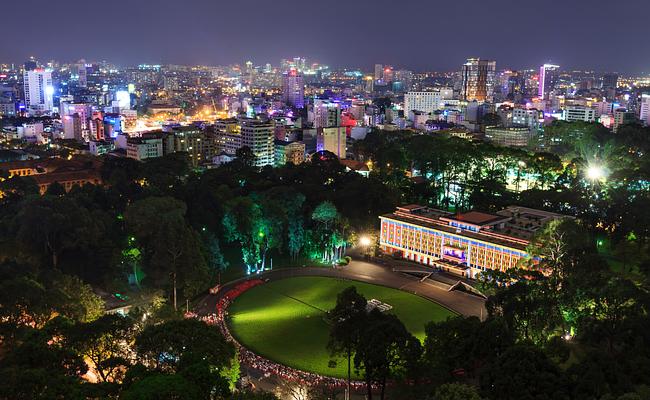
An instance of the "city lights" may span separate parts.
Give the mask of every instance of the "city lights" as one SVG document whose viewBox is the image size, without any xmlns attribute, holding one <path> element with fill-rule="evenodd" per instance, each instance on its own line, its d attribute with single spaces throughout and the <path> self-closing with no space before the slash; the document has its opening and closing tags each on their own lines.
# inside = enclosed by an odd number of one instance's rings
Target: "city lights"
<svg viewBox="0 0 650 400">
<path fill-rule="evenodd" d="M 363 0 L 351 4 L 296 2 L 182 2 L 167 0 L 136 7 L 101 3 L 88 10 L 87 2 L 34 0 L 26 4 L 6 1 L 0 69 L 0 317 L 0 398 L 81 397 L 311 400 L 316 399 L 645 399 L 649 388 L 650 324 L 650 74 L 646 35 L 650 0 L 574 0 L 581 5 L 544 4 L 544 21 L 532 21 L 541 5 L 503 0 L 442 5 L 420 0 L 389 5 Z M 123 20 L 131 27 L 100 34 Z M 29 49 L 43 52 L 27 58 Z"/>
</svg>

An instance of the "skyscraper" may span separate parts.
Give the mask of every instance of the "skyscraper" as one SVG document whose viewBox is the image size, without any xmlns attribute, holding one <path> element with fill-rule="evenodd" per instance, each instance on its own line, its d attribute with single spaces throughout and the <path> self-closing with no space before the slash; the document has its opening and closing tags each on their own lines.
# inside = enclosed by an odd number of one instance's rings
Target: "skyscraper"
<svg viewBox="0 0 650 400">
<path fill-rule="evenodd" d="M 304 108 L 304 78 L 294 67 L 284 74 L 283 79 L 283 101 L 288 105 L 298 108 Z"/>
<path fill-rule="evenodd" d="M 468 101 L 491 101 L 492 99 L 496 70 L 496 61 L 486 60 L 482 60 L 478 58 L 470 58 L 463 66 L 461 72 L 461 99 Z"/>
<path fill-rule="evenodd" d="M 375 81 L 379 81 L 382 80 L 383 76 L 383 65 L 381 64 L 375 64 L 374 69 L 374 77 Z"/>
<path fill-rule="evenodd" d="M 611 88 L 615 89 L 617 88 L 618 78 L 619 78 L 618 74 L 614 73 L 608 73 L 603 75 L 602 80 L 602 85 L 603 89 Z"/>
<path fill-rule="evenodd" d="M 32 71 L 25 71 L 24 76 L 24 89 L 26 105 L 30 112 L 38 114 L 47 113 L 53 111 L 53 99 L 54 89 L 52 79 L 52 75 L 50 71 L 42 69 L 37 69 Z"/>
<path fill-rule="evenodd" d="M 35 58 L 34 57 L 30 57 L 30 59 L 24 62 L 24 70 L 27 71 L 32 71 L 36 69 L 38 65 L 38 64 Z"/>
<path fill-rule="evenodd" d="M 393 86 L 393 90 L 406 92 L 410 91 L 412 86 L 413 80 L 413 75 L 412 71 L 406 70 L 397 70 L 394 74 Z"/>
<path fill-rule="evenodd" d="M 556 87 L 558 79 L 559 71 L 560 66 L 551 64 L 545 64 L 540 67 L 538 96 L 544 99 L 548 99 L 549 95 Z"/>
<path fill-rule="evenodd" d="M 639 118 L 645 126 L 650 126 L 650 94 L 644 93 L 641 96 L 641 101 L 640 114 Z"/>
<path fill-rule="evenodd" d="M 390 66 L 385 66 L 383 70 L 383 74 L 382 79 L 384 83 L 385 84 L 389 84 L 393 82 L 394 76 L 394 72 L 392 67 Z"/>
</svg>

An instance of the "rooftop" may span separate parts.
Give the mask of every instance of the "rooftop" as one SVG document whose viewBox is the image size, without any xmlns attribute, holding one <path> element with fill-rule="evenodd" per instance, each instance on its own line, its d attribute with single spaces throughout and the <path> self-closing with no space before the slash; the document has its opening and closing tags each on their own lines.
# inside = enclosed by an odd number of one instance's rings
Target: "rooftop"
<svg viewBox="0 0 650 400">
<path fill-rule="evenodd" d="M 479 226 L 486 226 L 499 221 L 506 219 L 504 216 L 492 214 L 476 211 L 469 211 L 469 212 L 457 214 L 454 217 L 444 218 L 441 219 L 448 221 L 452 220 L 466 223 Z"/>
<path fill-rule="evenodd" d="M 562 215 L 546 211 L 514 206 L 509 207 L 494 214 L 477 211 L 471 211 L 454 215 L 448 212 L 415 204 L 397 207 L 396 212 L 382 216 L 382 217 L 442 231 L 500 245 L 519 250 L 525 250 L 535 233 L 548 222 L 555 219 L 570 218 Z"/>
</svg>

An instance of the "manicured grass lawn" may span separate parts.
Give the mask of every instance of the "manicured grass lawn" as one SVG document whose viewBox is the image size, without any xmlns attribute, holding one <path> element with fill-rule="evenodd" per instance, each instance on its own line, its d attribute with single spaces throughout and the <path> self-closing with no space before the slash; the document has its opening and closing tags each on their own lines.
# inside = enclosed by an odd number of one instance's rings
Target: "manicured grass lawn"
<svg viewBox="0 0 650 400">
<path fill-rule="evenodd" d="M 424 325 L 431 321 L 439 321 L 454 315 L 451 311 L 437 304 L 420 297 L 401 291 L 380 286 L 331 278 L 311 277 L 296 277 L 273 282 L 256 287 L 240 296 L 229 308 L 231 333 L 245 346 L 256 353 L 285 365 L 302 370 L 315 372 L 319 374 L 344 378 L 347 373 L 346 359 L 338 359 L 336 368 L 329 368 L 330 355 L 326 347 L 329 337 L 329 327 L 324 319 L 325 312 L 335 306 L 337 294 L 347 287 L 353 286 L 368 299 L 376 299 L 393 306 L 392 311 L 416 337 L 424 340 Z"/>
</svg>

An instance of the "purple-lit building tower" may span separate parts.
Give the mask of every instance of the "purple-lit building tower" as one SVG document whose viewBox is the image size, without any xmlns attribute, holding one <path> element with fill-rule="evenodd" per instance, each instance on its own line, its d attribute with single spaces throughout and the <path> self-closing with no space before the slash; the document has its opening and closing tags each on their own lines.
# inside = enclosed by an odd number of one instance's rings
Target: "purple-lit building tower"
<svg viewBox="0 0 650 400">
<path fill-rule="evenodd" d="M 548 99 L 550 94 L 555 88 L 558 80 L 559 66 L 550 64 L 545 64 L 540 67 L 539 79 L 538 96 L 544 99 Z"/>
<path fill-rule="evenodd" d="M 286 104 L 299 109 L 304 107 L 305 100 L 304 99 L 304 78 L 294 67 L 284 74 L 283 79 L 283 100 Z"/>
</svg>

